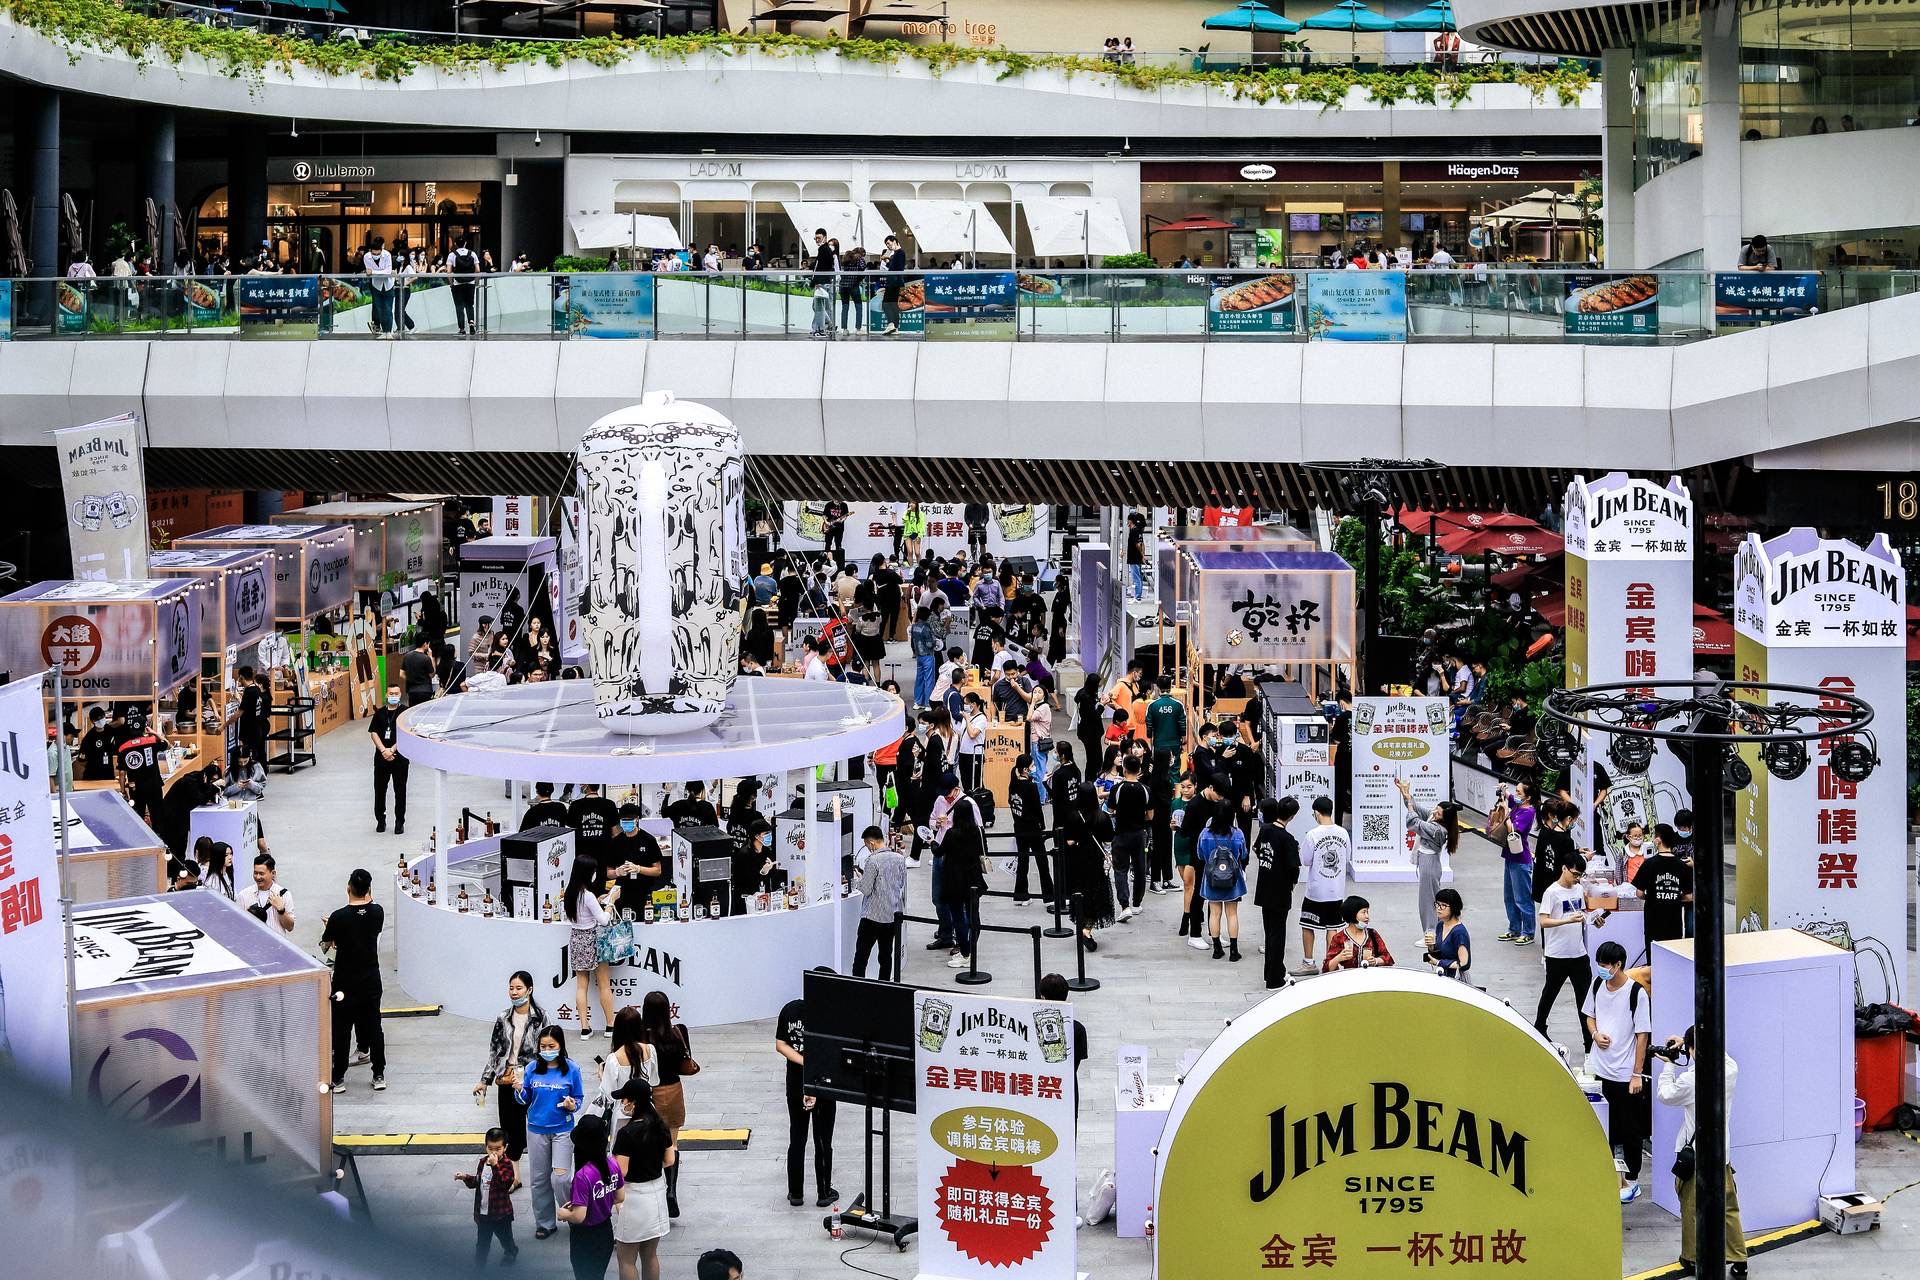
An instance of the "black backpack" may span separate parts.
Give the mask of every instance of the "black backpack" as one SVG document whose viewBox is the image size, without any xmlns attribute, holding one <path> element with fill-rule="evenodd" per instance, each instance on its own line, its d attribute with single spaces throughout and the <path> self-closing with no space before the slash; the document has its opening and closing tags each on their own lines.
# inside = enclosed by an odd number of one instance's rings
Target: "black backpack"
<svg viewBox="0 0 1920 1280">
<path fill-rule="evenodd" d="M 469 249 L 462 247 L 452 254 L 451 272 L 455 274 L 472 274 L 478 272 L 478 260 L 476 255 Z"/>
<path fill-rule="evenodd" d="M 1237 883 L 1240 869 L 1238 860 L 1234 854 L 1231 837 L 1216 837 L 1205 864 L 1205 874 L 1208 887 L 1217 891 L 1230 892 Z"/>
</svg>

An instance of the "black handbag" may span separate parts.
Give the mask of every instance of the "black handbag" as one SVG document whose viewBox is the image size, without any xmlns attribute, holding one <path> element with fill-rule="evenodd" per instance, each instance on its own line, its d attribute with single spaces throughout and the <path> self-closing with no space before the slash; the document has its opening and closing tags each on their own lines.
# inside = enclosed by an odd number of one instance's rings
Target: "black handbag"
<svg viewBox="0 0 1920 1280">
<path fill-rule="evenodd" d="M 1696 1170 L 1696 1155 L 1692 1142 L 1690 1142 L 1676 1153 L 1671 1169 L 1672 1174 L 1678 1181 L 1685 1182 L 1690 1181 L 1694 1178 Z"/>
</svg>

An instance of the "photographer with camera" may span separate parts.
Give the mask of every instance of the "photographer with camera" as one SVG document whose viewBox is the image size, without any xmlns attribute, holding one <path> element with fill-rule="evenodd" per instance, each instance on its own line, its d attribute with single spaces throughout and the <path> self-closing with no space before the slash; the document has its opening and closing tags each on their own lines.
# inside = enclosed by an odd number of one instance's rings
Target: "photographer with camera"
<svg viewBox="0 0 1920 1280">
<path fill-rule="evenodd" d="M 1655 1093 L 1662 1104 L 1684 1108 L 1684 1117 L 1676 1138 L 1676 1153 L 1672 1169 L 1679 1201 L 1681 1236 L 1679 1255 L 1680 1276 L 1694 1275 L 1695 1233 L 1696 1156 L 1692 1146 L 1696 1128 L 1696 1101 L 1693 1053 L 1695 1030 L 1690 1026 L 1682 1037 L 1669 1037 L 1665 1044 L 1650 1051 L 1663 1061 Z M 1734 1169 L 1729 1162 L 1725 1168 L 1725 1253 L 1730 1278 L 1742 1280 L 1748 1275 L 1748 1251 L 1742 1228 Z M 1729 1054 L 1725 1058 L 1725 1112 L 1731 1114 L 1738 1066 Z"/>
</svg>

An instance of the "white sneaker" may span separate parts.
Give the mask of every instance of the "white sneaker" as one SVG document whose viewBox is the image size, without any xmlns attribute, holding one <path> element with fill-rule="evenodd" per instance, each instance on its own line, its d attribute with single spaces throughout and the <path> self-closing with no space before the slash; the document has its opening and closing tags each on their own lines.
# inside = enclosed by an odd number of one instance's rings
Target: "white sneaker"
<svg viewBox="0 0 1920 1280">
<path fill-rule="evenodd" d="M 1158 883 L 1153 883 L 1148 886 L 1147 892 L 1156 895 L 1163 895 L 1166 891 L 1162 884 Z"/>
<path fill-rule="evenodd" d="M 1135 908 L 1129 906 L 1121 909 L 1116 915 L 1117 921 L 1124 922 L 1130 921 L 1137 913 Z"/>
<path fill-rule="evenodd" d="M 963 969 L 968 967 L 969 961 L 966 957 L 957 953 L 948 960 L 946 967 L 953 969 Z"/>
<path fill-rule="evenodd" d="M 1257 954 L 1266 954 L 1266 949 L 1263 943 L 1258 945 L 1257 950 Z"/>
<path fill-rule="evenodd" d="M 1206 951 L 1211 950 L 1211 944 L 1207 939 L 1200 937 L 1192 937 L 1188 939 L 1188 945 L 1195 949 Z"/>
</svg>

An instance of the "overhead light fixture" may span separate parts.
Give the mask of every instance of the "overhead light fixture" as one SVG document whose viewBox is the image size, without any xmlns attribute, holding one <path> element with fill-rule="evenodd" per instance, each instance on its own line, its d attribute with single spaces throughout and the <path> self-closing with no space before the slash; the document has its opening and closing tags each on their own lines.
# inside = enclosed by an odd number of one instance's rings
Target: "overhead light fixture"
<svg viewBox="0 0 1920 1280">
<path fill-rule="evenodd" d="M 1564 770 L 1570 767 L 1578 757 L 1578 746 L 1564 723 L 1553 717 L 1544 717 L 1537 728 L 1535 748 L 1537 758 L 1548 767 L 1558 770 Z"/>
<path fill-rule="evenodd" d="M 1753 783 L 1753 774 L 1751 768 L 1732 746 L 1728 745 L 1725 750 L 1723 770 L 1723 785 L 1727 791 L 1737 793 L 1744 790 Z"/>
<path fill-rule="evenodd" d="M 1608 748 L 1608 758 L 1622 774 L 1636 775 L 1646 773 L 1652 762 L 1654 742 L 1648 734 L 1636 732 L 1614 734 Z"/>
<path fill-rule="evenodd" d="M 1804 774 L 1809 764 L 1809 754 L 1805 743 L 1797 740 L 1777 740 L 1768 742 L 1761 748 L 1760 757 L 1768 772 L 1778 779 L 1790 781 Z"/>
<path fill-rule="evenodd" d="M 1880 762 L 1877 753 L 1877 744 L 1870 733 L 1863 733 L 1858 736 L 1842 739 L 1834 743 L 1829 758 L 1829 766 L 1836 777 L 1846 782 L 1856 784 L 1866 781 Z"/>
</svg>

